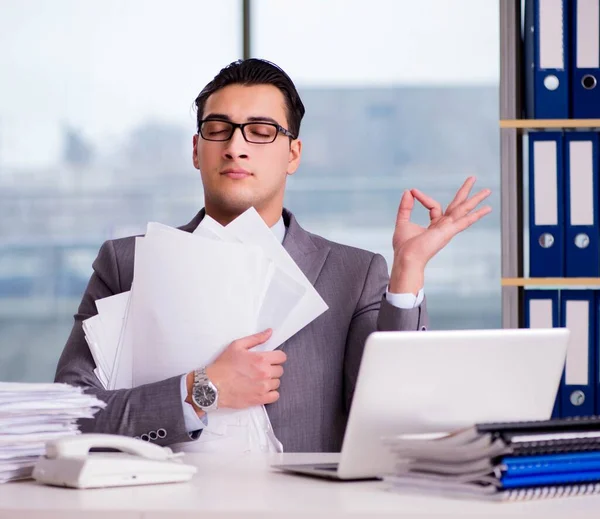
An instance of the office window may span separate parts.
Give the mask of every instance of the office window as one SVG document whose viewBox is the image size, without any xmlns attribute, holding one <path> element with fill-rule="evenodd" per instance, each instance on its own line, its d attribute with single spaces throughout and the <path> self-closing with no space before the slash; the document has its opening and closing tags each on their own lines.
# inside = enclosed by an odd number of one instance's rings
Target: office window
<svg viewBox="0 0 600 519">
<path fill-rule="evenodd" d="M 467 176 L 474 174 L 479 178 L 476 188 L 490 187 L 494 192 L 488 201 L 494 212 L 450 243 L 427 267 L 425 287 L 433 329 L 501 327 L 500 264 L 500 190 L 498 108 L 499 59 L 499 2 L 426 0 L 418 2 L 407 0 L 358 0 L 283 2 L 276 0 L 255 0 L 252 4 L 252 55 L 272 60 L 286 70 L 298 86 L 307 111 L 300 134 L 304 144 L 301 168 L 289 181 L 286 202 L 304 227 L 330 239 L 382 253 L 391 267 L 392 254 L 391 239 L 402 190 L 417 187 L 446 206 Z M 416 221 L 428 223 L 427 211 L 415 210 Z"/>
<path fill-rule="evenodd" d="M 0 380 L 51 381 L 56 363 L 68 336 L 80 299 L 92 271 L 91 266 L 102 241 L 143 231 L 149 219 L 177 226 L 188 222 L 203 204 L 202 185 L 191 163 L 191 144 L 195 126 L 194 99 L 203 86 L 226 64 L 241 57 L 241 2 L 237 0 L 214 1 L 206 0 L 139 0 L 90 2 L 75 0 L 4 0 L 0 17 L 0 227 Z"/>
</svg>

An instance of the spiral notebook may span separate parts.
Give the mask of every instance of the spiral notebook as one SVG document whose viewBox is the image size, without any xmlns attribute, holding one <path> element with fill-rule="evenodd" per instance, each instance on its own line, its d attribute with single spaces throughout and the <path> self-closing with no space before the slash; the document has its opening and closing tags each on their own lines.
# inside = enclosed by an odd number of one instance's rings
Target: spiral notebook
<svg viewBox="0 0 600 519">
<path fill-rule="evenodd" d="M 390 484 L 390 490 L 432 493 L 451 496 L 513 501 L 600 493 L 600 416 L 559 420 L 508 423 L 480 424 L 434 439 L 419 436 L 386 438 L 384 442 L 397 460 L 395 472 L 383 478 Z"/>
</svg>

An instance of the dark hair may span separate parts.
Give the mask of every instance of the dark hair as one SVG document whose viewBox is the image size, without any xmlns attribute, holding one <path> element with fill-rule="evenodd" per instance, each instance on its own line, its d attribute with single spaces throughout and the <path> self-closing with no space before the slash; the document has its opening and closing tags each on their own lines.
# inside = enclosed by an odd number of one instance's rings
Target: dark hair
<svg viewBox="0 0 600 519">
<path fill-rule="evenodd" d="M 203 117 L 204 108 L 207 100 L 212 94 L 221 89 L 232 84 L 251 85 L 269 84 L 278 88 L 284 96 L 288 123 L 288 130 L 297 138 L 299 134 L 301 121 L 306 111 L 294 84 L 291 79 L 280 67 L 266 60 L 254 58 L 244 60 L 237 60 L 224 67 L 204 88 L 195 100 L 197 111 L 197 128 L 199 132 L 200 121 Z"/>
</svg>

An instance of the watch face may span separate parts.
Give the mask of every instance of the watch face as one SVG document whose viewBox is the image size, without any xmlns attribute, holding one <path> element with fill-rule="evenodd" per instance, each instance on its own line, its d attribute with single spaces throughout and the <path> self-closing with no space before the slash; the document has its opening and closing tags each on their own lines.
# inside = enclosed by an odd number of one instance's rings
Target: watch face
<svg viewBox="0 0 600 519">
<path fill-rule="evenodd" d="M 212 405 L 215 401 L 216 397 L 216 393 L 214 389 L 208 385 L 202 385 L 194 389 L 194 398 L 198 406 L 203 407 L 208 407 Z"/>
</svg>

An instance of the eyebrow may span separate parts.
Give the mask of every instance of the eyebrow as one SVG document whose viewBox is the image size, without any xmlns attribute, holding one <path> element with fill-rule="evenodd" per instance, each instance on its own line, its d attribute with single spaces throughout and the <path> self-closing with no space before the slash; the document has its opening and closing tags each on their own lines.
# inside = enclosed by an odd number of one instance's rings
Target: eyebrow
<svg viewBox="0 0 600 519">
<path fill-rule="evenodd" d="M 279 122 L 272 118 L 267 116 L 252 116 L 247 118 L 247 122 L 268 122 L 279 125 Z M 227 121 L 231 122 L 232 120 L 228 115 L 220 113 L 209 113 L 204 119 L 218 119 Z"/>
</svg>

